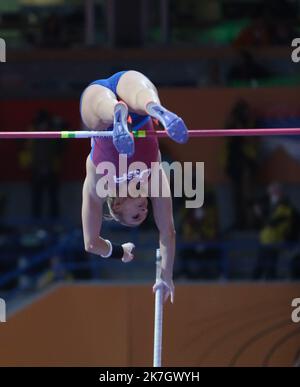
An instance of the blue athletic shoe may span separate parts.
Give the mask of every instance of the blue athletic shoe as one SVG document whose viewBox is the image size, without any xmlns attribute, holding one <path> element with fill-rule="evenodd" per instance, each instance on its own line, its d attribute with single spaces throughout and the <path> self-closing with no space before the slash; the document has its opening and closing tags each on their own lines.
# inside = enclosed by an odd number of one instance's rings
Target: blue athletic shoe
<svg viewBox="0 0 300 387">
<path fill-rule="evenodd" d="M 133 134 L 129 132 L 128 127 L 127 121 L 128 113 L 128 109 L 126 104 L 120 101 L 115 107 L 114 113 L 113 134 L 113 143 L 115 147 L 120 154 L 125 154 L 129 157 L 133 155 L 135 150 L 134 143 L 134 138 Z"/>
<path fill-rule="evenodd" d="M 187 142 L 189 137 L 188 130 L 183 120 L 174 113 L 169 111 L 160 105 L 155 103 L 149 103 L 147 106 L 147 111 L 149 115 L 157 119 L 163 126 L 167 132 L 168 136 L 174 141 L 182 144 Z"/>
</svg>

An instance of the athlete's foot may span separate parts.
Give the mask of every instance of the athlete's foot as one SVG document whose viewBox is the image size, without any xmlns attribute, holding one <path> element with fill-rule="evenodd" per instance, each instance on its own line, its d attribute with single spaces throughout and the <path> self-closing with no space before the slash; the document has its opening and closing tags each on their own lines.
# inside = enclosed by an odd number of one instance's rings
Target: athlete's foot
<svg viewBox="0 0 300 387">
<path fill-rule="evenodd" d="M 133 134 L 129 132 L 127 123 L 128 109 L 127 105 L 122 102 L 118 102 L 115 107 L 114 110 L 113 136 L 113 144 L 120 154 L 127 154 L 128 158 L 134 154 L 134 139 Z"/>
<path fill-rule="evenodd" d="M 181 143 L 186 143 L 188 139 L 189 135 L 188 134 L 188 130 L 183 120 L 174 113 L 169 111 L 160 105 L 150 101 L 147 105 L 146 109 L 149 115 L 157 119 L 163 126 L 167 132 L 168 136 L 176 142 Z"/>
</svg>

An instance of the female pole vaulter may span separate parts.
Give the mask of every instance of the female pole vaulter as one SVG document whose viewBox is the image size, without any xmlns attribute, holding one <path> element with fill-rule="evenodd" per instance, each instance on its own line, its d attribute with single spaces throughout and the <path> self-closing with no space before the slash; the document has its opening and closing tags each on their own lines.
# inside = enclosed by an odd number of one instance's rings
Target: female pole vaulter
<svg viewBox="0 0 300 387">
<path fill-rule="evenodd" d="M 171 195 L 150 197 L 148 186 L 153 174 L 150 163 L 162 161 L 156 136 L 141 137 L 135 142 L 129 126 L 134 130 L 154 130 L 152 119 L 158 120 L 165 129 L 169 137 L 179 143 L 185 143 L 188 139 L 188 131 L 182 119 L 162 106 L 156 89 L 152 82 L 141 73 L 134 71 L 122 71 L 106 79 L 100 79 L 90 84 L 82 93 L 80 111 L 83 122 L 91 130 L 112 130 L 113 137 L 107 138 L 92 137 L 92 149 L 86 160 L 86 177 L 83 185 L 82 208 L 82 221 L 85 250 L 102 257 L 119 259 L 126 263 L 134 258 L 133 250 L 135 246 L 129 242 L 119 245 L 101 237 L 101 228 L 103 216 L 103 206 L 107 203 L 111 218 L 124 225 L 130 227 L 138 226 L 146 219 L 148 211 L 148 196 L 151 201 L 154 217 L 159 233 L 159 241 L 162 260 L 162 280 L 165 302 L 169 297 L 174 302 L 173 266 L 175 251 L 175 230 L 174 226 Z M 101 194 L 97 188 L 99 177 L 96 168 L 104 162 L 110 162 L 115 166 L 116 176 L 110 176 L 110 181 L 118 187 L 111 187 L 112 194 Z M 133 176 L 138 182 L 139 187 L 143 194 L 138 197 L 117 195 L 121 186 L 129 183 Z M 119 165 L 119 159 L 122 155 L 128 157 L 128 163 L 143 162 L 147 169 L 128 171 L 120 176 Z M 161 180 L 163 185 L 169 187 L 167 178 L 161 168 Z M 153 287 L 154 292 L 157 285 Z"/>
</svg>

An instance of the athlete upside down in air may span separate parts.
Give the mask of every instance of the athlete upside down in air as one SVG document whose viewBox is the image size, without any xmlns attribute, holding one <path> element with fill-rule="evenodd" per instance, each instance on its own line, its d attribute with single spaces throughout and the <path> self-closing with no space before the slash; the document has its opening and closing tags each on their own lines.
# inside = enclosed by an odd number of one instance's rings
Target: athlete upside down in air
<svg viewBox="0 0 300 387">
<path fill-rule="evenodd" d="M 116 258 L 126 262 L 131 261 L 134 257 L 133 251 L 134 245 L 128 242 L 121 245 L 116 245 L 101 237 L 101 229 L 103 214 L 103 205 L 107 203 L 111 217 L 122 224 L 130 227 L 138 226 L 146 219 L 148 211 L 148 196 L 152 204 L 154 219 L 159 231 L 159 241 L 162 260 L 162 282 L 154 287 L 154 292 L 158 286 L 163 285 L 165 301 L 170 296 L 172 303 L 174 299 L 173 266 L 175 251 L 175 231 L 173 218 L 171 194 L 167 195 L 151 195 L 149 188 L 149 182 L 155 173 L 152 169 L 151 163 L 161 161 L 157 137 L 153 136 L 139 139 L 135 142 L 133 136 L 128 127 L 128 115 L 131 119 L 132 129 L 153 130 L 153 118 L 159 121 L 173 140 L 180 143 L 185 143 L 188 138 L 188 131 L 182 119 L 162 106 L 156 89 L 152 82 L 141 73 L 134 71 L 125 71 L 114 74 L 111 78 L 98 80 L 89 85 L 84 91 L 81 98 L 81 114 L 84 124 L 91 130 L 112 130 L 113 138 L 92 138 L 92 149 L 86 160 L 86 176 L 83 187 L 82 218 L 84 242 L 86 251 L 99 255 L 105 258 Z M 119 154 L 124 154 L 128 156 L 128 166 L 137 161 L 143 162 L 147 170 L 141 171 L 137 174 L 140 191 L 144 193 L 138 197 L 116 195 L 125 184 L 129 184 L 130 177 L 129 168 L 123 180 L 119 175 Z M 98 188 L 99 174 L 95 172 L 98 165 L 104 162 L 110 162 L 116 167 L 116 175 L 110 180 L 115 186 L 108 182 L 108 191 L 101 193 Z M 169 187 L 167 178 L 161 168 L 161 180 L 163 185 Z"/>
</svg>

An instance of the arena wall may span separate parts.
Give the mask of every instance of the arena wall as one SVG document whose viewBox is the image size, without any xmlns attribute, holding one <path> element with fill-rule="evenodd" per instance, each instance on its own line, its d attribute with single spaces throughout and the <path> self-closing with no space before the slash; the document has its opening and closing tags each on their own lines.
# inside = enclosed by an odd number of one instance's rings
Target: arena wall
<svg viewBox="0 0 300 387">
<path fill-rule="evenodd" d="M 59 287 L 16 313 L 8 316 L 7 322 L 0 324 L 0 366 L 152 366 L 154 300 L 151 283 L 143 285 L 67 285 Z M 293 323 L 291 319 L 292 307 L 290 302 L 300 294 L 299 284 L 185 284 L 177 285 L 175 305 L 166 304 L 164 317 L 163 362 L 164 366 L 295 366 L 299 360 L 300 354 L 300 335 L 299 324 Z"/>
</svg>

